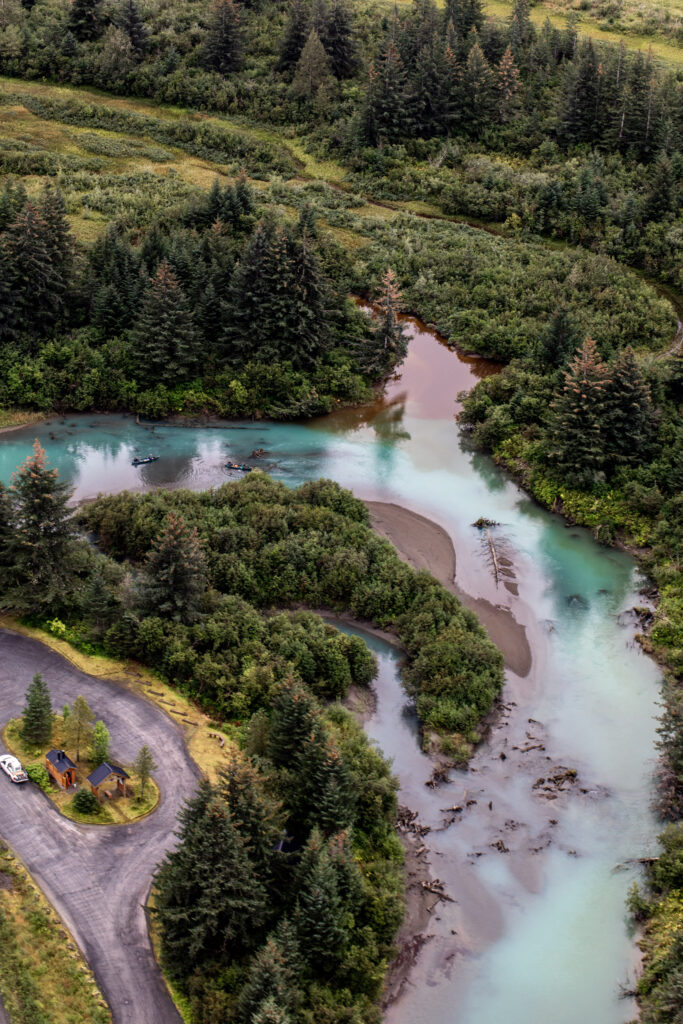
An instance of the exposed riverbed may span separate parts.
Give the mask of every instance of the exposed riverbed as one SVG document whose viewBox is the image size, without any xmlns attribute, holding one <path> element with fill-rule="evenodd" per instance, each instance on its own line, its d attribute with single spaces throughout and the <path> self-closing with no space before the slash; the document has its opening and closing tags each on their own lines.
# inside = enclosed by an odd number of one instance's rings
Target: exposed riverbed
<svg viewBox="0 0 683 1024">
<path fill-rule="evenodd" d="M 429 923 L 429 934 L 402 994 L 387 1010 L 389 1024 L 623 1024 L 635 1015 L 632 1001 L 619 999 L 619 984 L 632 982 L 638 957 L 625 918 L 624 897 L 638 870 L 630 862 L 653 851 L 657 828 L 649 812 L 658 676 L 657 667 L 641 654 L 623 612 L 638 602 L 636 564 L 625 554 L 596 545 L 587 533 L 540 509 L 486 458 L 463 450 L 454 417 L 456 395 L 492 369 L 484 361 L 459 357 L 414 321 L 408 359 L 381 401 L 306 424 L 236 424 L 205 428 L 140 425 L 124 416 L 71 416 L 0 437 L 0 478 L 7 481 L 38 435 L 59 473 L 71 481 L 80 500 L 99 492 L 165 486 L 204 488 L 240 476 L 223 469 L 226 460 L 253 462 L 291 485 L 320 476 L 331 477 L 371 502 L 407 509 L 437 524 L 453 543 L 450 556 L 419 524 L 384 518 L 384 529 L 414 562 L 437 551 L 439 576 L 452 583 L 494 632 L 505 623 L 507 678 L 503 712 L 466 772 L 452 772 L 452 782 L 435 790 L 424 786 L 433 765 L 420 750 L 414 718 L 405 709 L 396 652 L 377 638 L 368 640 L 381 656 L 376 708 L 366 727 L 393 761 L 402 786 L 401 802 L 418 811 L 420 820 L 433 829 L 425 838 L 431 870 L 455 902 L 439 903 Z M 487 538 L 470 525 L 480 515 L 502 524 L 492 532 L 502 572 L 496 582 Z M 160 461 L 134 469 L 133 455 L 160 454 Z M 269 453 L 258 461 L 250 453 L 260 447 Z"/>
</svg>

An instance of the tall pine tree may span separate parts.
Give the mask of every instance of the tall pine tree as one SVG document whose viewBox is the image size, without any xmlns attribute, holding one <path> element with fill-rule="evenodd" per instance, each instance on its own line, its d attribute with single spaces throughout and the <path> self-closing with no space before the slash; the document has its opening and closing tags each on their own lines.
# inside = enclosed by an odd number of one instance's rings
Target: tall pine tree
<svg viewBox="0 0 683 1024">
<path fill-rule="evenodd" d="M 224 75 L 241 69 L 244 62 L 244 43 L 240 5 L 233 0 L 214 0 L 210 13 L 207 35 L 204 50 L 204 62 L 206 67 Z"/>
<path fill-rule="evenodd" d="M 144 385 L 153 386 L 159 383 L 174 384 L 189 377 L 197 362 L 197 336 L 188 301 L 183 290 L 167 262 L 162 262 L 152 280 L 148 283 L 131 336 L 136 356 L 136 377 Z"/>
<path fill-rule="evenodd" d="M 162 961 L 172 977 L 183 978 L 204 967 L 209 962 L 226 965 L 250 952 L 258 945 L 267 912 L 266 892 L 251 862 L 246 845 L 236 828 L 226 803 L 204 783 L 197 796 L 181 811 L 177 848 L 166 856 L 155 877 L 155 915 L 160 927 Z"/>
<path fill-rule="evenodd" d="M 36 672 L 26 693 L 26 701 L 23 713 L 22 738 L 30 744 L 38 746 L 47 745 L 50 741 L 53 727 L 51 698 L 48 686 L 41 674 Z"/>
<path fill-rule="evenodd" d="M 295 67 L 301 55 L 302 51 L 310 33 L 311 23 L 311 13 L 308 0 L 292 0 L 289 9 L 288 18 L 280 45 L 279 62 L 278 66 L 280 70 L 286 71 Z"/>
<path fill-rule="evenodd" d="M 600 478 L 605 465 L 606 457 L 604 432 L 608 413 L 608 389 L 611 383 L 608 367 L 600 358 L 594 341 L 588 338 L 564 375 L 564 384 L 552 403 L 550 426 L 551 458 L 568 482 L 581 486 L 590 487 Z"/>
<path fill-rule="evenodd" d="M 62 609 L 72 597 L 76 581 L 73 520 L 68 505 L 71 492 L 67 484 L 59 482 L 57 470 L 50 470 L 45 452 L 36 439 L 33 448 L 33 453 L 13 475 L 8 493 L 13 529 L 7 540 L 4 568 L 0 568 L 2 588 L 5 603 L 18 611 L 45 614 Z"/>
<path fill-rule="evenodd" d="M 201 600 L 207 586 L 206 563 L 195 527 L 188 529 L 180 515 L 170 513 L 164 530 L 157 538 L 147 557 L 144 574 L 139 587 L 138 603 L 144 612 L 183 622 L 191 622 L 197 617 Z"/>
</svg>

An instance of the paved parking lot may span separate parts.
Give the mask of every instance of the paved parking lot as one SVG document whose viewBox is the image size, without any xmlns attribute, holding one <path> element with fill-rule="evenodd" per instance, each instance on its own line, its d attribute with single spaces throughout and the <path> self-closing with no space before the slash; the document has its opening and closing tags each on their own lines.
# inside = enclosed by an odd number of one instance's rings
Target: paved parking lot
<svg viewBox="0 0 683 1024">
<path fill-rule="evenodd" d="M 17 786 L 0 775 L 0 834 L 16 851 L 65 922 L 84 953 L 111 1008 L 116 1024 L 176 1024 L 181 1020 L 170 999 L 152 953 L 144 910 L 154 868 L 172 843 L 177 811 L 196 786 L 197 770 L 186 751 L 181 729 L 154 705 L 111 682 L 86 675 L 43 644 L 6 630 L 0 630 L 0 726 L 22 713 L 25 692 L 35 672 L 41 672 L 48 683 L 55 710 L 82 694 L 110 731 L 113 756 L 128 764 L 143 744 L 150 746 L 160 770 L 154 773 L 163 795 L 158 810 L 138 823 L 128 826 L 80 826 L 62 817 L 51 802 L 32 784 Z"/>
</svg>

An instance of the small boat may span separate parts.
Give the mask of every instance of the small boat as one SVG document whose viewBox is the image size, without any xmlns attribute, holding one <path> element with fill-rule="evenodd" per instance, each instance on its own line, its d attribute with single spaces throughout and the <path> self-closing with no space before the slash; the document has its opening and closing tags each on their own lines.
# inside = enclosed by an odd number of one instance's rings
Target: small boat
<svg viewBox="0 0 683 1024">
<path fill-rule="evenodd" d="M 159 460 L 160 456 L 155 456 L 150 454 L 149 456 L 142 458 L 135 457 L 132 462 L 132 466 L 138 466 L 147 464 L 155 462 Z"/>
<path fill-rule="evenodd" d="M 228 462 L 225 466 L 226 469 L 243 472 L 247 473 L 252 471 L 253 467 L 243 463 L 239 464 Z"/>
</svg>

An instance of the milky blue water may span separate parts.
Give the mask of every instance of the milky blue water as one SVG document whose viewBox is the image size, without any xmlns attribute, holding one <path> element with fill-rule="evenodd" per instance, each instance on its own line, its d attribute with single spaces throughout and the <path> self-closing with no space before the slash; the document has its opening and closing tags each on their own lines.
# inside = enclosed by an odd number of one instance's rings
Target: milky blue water
<svg viewBox="0 0 683 1024">
<path fill-rule="evenodd" d="M 626 892 L 638 869 L 627 862 L 653 851 L 657 827 L 649 812 L 658 678 L 658 668 L 641 654 L 620 614 L 638 602 L 636 565 L 627 555 L 597 545 L 585 531 L 566 528 L 562 521 L 540 509 L 484 457 L 463 450 L 453 416 L 455 396 L 482 368 L 459 359 L 415 326 L 410 354 L 401 379 L 392 383 L 384 402 L 307 424 L 244 423 L 205 429 L 142 424 L 123 416 L 73 416 L 0 436 L 0 478 L 7 482 L 37 436 L 62 477 L 69 480 L 78 500 L 106 491 L 167 486 L 208 487 L 239 476 L 224 469 L 225 462 L 247 460 L 291 485 L 324 475 L 352 488 L 361 497 L 401 504 L 439 522 L 452 536 L 457 552 L 456 582 L 464 591 L 508 608 L 526 627 L 534 658 L 532 672 L 522 680 L 508 672 L 509 719 L 493 732 L 467 775 L 456 773 L 450 786 L 435 792 L 424 786 L 430 770 L 400 686 L 398 655 L 379 641 L 372 640 L 380 655 L 379 702 L 367 729 L 393 761 L 402 786 L 402 798 L 436 829 L 443 821 L 442 808 L 473 794 L 477 802 L 459 824 L 429 836 L 431 867 L 457 902 L 439 905 L 429 929 L 432 933 L 404 995 L 388 1012 L 389 1021 L 406 1024 L 620 1024 L 633 1018 L 633 1003 L 619 999 L 619 984 L 633 979 L 636 956 L 623 909 Z M 555 801 L 541 799 L 532 786 L 538 774 L 557 764 L 578 769 L 581 787 Z M 481 515 L 496 521 L 498 550 L 511 560 L 515 581 L 496 586 L 486 544 L 470 524 Z M 546 750 L 523 754 L 512 749 L 530 743 L 525 732 L 540 736 Z M 157 463 L 134 469 L 131 459 L 151 452 L 161 457 Z M 502 834 L 510 854 L 497 853 L 489 843 Z M 263 460 L 250 457 L 256 447 L 268 450 Z"/>
</svg>

